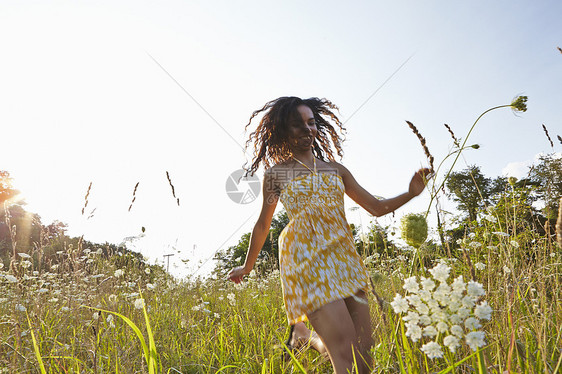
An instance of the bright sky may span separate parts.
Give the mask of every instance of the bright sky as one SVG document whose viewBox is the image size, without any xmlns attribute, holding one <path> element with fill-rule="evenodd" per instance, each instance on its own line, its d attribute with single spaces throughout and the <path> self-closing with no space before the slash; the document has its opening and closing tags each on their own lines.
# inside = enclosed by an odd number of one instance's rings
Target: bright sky
<svg viewBox="0 0 562 374">
<path fill-rule="evenodd" d="M 545 124 L 560 151 L 556 135 L 562 135 L 562 54 L 555 48 L 562 45 L 561 1 L 352 1 L 116 1 L 0 1 L 0 9 L 0 124 L 0 169 L 9 171 L 28 202 L 27 209 L 40 214 L 45 224 L 57 219 L 69 224 L 71 236 L 84 234 L 89 241 L 118 243 L 146 227 L 146 236 L 135 243 L 135 248 L 153 261 L 173 252 L 172 269 L 178 275 L 194 270 L 221 248 L 235 244 L 243 233 L 250 231 L 261 206 L 260 198 L 244 206 L 231 201 L 224 190 L 227 177 L 243 165 L 244 127 L 251 113 L 273 98 L 286 95 L 327 97 L 339 106 L 348 131 L 343 163 L 372 194 L 389 197 L 405 191 L 412 173 L 427 162 L 418 141 L 403 120 L 410 120 L 417 126 L 438 162 L 449 152 L 452 142 L 442 123 L 450 124 L 458 137 L 464 137 L 477 116 L 488 107 L 510 103 L 520 93 L 529 96 L 529 111 L 517 117 L 508 108 L 490 113 L 478 124 L 469 142 L 481 144 L 481 149 L 468 151 L 457 167 L 458 171 L 470 164 L 481 165 L 484 173 L 492 177 L 509 170 L 519 175 L 538 153 L 552 151 L 540 125 Z M 429 201 L 427 192 L 396 213 L 396 220 L 405 213 L 424 211 Z M 96 209 L 91 220 L 80 214 L 89 182 L 93 182 L 86 214 Z M 369 222 L 367 214 L 356 211 L 348 214 L 350 222 Z M 176 205 L 165 173 L 169 172 L 181 205 Z M 136 182 L 140 182 L 131 212 L 127 212 Z M 197 274 L 204 274 L 214 267 L 209 260 Z M 365 104 L 366 100 L 396 71 L 395 75 Z M 188 271 L 180 259 L 190 259 Z"/>
</svg>

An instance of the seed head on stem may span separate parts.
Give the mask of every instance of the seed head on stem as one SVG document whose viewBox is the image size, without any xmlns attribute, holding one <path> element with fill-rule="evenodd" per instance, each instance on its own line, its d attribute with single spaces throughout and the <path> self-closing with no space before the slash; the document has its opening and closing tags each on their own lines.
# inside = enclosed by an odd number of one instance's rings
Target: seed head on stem
<svg viewBox="0 0 562 374">
<path fill-rule="evenodd" d="M 435 172 L 434 171 L 434 158 L 431 154 L 426 144 L 426 140 L 425 139 L 419 132 L 415 125 L 409 121 L 405 121 L 416 136 L 417 136 L 423 148 L 425 154 L 428 159 L 431 173 Z"/>
</svg>

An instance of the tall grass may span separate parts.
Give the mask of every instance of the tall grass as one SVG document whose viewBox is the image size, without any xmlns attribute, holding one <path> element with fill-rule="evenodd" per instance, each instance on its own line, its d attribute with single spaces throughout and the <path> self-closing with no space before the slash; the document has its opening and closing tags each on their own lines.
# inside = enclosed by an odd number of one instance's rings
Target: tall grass
<svg viewBox="0 0 562 374">
<path fill-rule="evenodd" d="M 38 261 L 35 254 L 42 251 L 41 246 L 36 247 L 30 266 L 14 251 L 11 264 L 0 270 L 0 373 L 219 373 L 330 373 L 332 369 L 327 359 L 310 350 L 285 360 L 282 348 L 287 329 L 278 271 L 260 278 L 254 274 L 241 284 L 236 285 L 223 279 L 173 279 L 160 268 L 139 266 L 136 260 L 117 254 L 104 258 L 96 248 L 83 249 L 80 244 L 78 248 L 66 247 L 59 264 L 51 267 Z M 419 248 L 386 249 L 365 259 L 374 281 L 374 288 L 380 299 L 370 299 L 375 343 L 373 350 L 376 373 L 474 373 L 557 373 L 562 369 L 562 284 L 562 240 L 539 234 L 537 228 L 520 222 L 522 204 L 513 188 L 502 206 L 489 209 L 460 242 L 461 251 L 452 248 L 441 249 L 427 242 Z M 390 303 L 397 293 L 402 294 L 404 278 L 424 275 L 439 261 L 445 261 L 451 268 L 451 277 L 460 276 L 482 283 L 486 291 L 486 300 L 493 309 L 492 320 L 483 323 L 482 330 L 486 332 L 486 345 L 475 353 L 464 344 L 455 352 L 445 352 L 445 358 L 429 359 L 420 349 L 426 338 L 414 343 L 406 337 L 403 321 L 393 312 Z M 562 234 L 562 211 L 556 229 Z M 464 149 L 467 136 L 455 155 Z"/>
</svg>

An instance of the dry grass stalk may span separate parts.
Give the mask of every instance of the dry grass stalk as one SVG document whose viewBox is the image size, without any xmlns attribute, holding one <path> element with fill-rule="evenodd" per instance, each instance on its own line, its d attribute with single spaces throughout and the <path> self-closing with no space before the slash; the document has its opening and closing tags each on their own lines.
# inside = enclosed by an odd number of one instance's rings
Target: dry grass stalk
<svg viewBox="0 0 562 374">
<path fill-rule="evenodd" d="M 173 185 L 168 171 L 166 171 L 166 176 L 168 180 L 169 184 L 171 187 L 173 196 L 176 200 L 178 206 L 180 205 L 179 198 L 176 197 L 174 185 Z"/>
<path fill-rule="evenodd" d="M 417 129 L 414 124 L 409 121 L 406 121 L 406 122 L 410 128 L 418 138 L 423 148 L 425 154 L 428 159 L 430 167 L 432 174 L 434 171 L 434 158 L 431 154 L 426 144 L 426 142 L 425 138 L 421 135 Z"/>
<path fill-rule="evenodd" d="M 562 248 L 562 199 L 560 199 L 560 203 L 558 209 L 558 219 L 556 222 L 556 243 L 557 241 L 559 247 Z"/>
<path fill-rule="evenodd" d="M 453 139 L 455 146 L 459 147 L 459 142 L 454 133 L 448 124 L 444 124 L 444 125 L 447 129 Z"/>
<path fill-rule="evenodd" d="M 129 207 L 128 209 L 129 213 L 136 199 L 136 192 L 138 187 L 140 183 L 141 182 L 137 182 L 134 188 L 132 201 L 131 202 Z"/>
<path fill-rule="evenodd" d="M 561 54 L 562 52 L 562 48 L 558 47 L 557 48 L 560 52 Z"/>
<path fill-rule="evenodd" d="M 543 124 L 542 123 L 542 127 L 550 143 L 552 148 L 554 148 L 554 144 L 552 140 L 549 135 L 549 133 L 545 125 Z"/>
<path fill-rule="evenodd" d="M 90 182 L 90 183 L 85 196 L 85 203 L 82 209 L 82 215 L 84 215 L 85 210 L 88 204 L 89 200 L 88 200 L 92 185 L 92 182 Z"/>
</svg>

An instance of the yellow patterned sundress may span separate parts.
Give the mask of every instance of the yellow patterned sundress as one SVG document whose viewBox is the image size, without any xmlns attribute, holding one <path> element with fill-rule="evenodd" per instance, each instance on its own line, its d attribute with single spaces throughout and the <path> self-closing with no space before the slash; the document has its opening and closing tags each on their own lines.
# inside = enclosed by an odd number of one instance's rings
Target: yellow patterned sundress
<svg viewBox="0 0 562 374">
<path fill-rule="evenodd" d="M 342 178 L 336 173 L 317 172 L 315 159 L 313 171 L 301 162 L 294 159 L 310 170 L 310 174 L 302 175 L 288 182 L 280 192 L 280 199 L 286 210 L 290 221 L 279 236 L 279 255 L 280 271 L 283 294 L 289 324 L 307 320 L 306 315 L 333 301 L 351 296 L 361 289 L 368 290 L 370 282 L 368 272 L 356 250 L 351 229 L 345 217 L 344 202 L 345 189 Z"/>
</svg>

